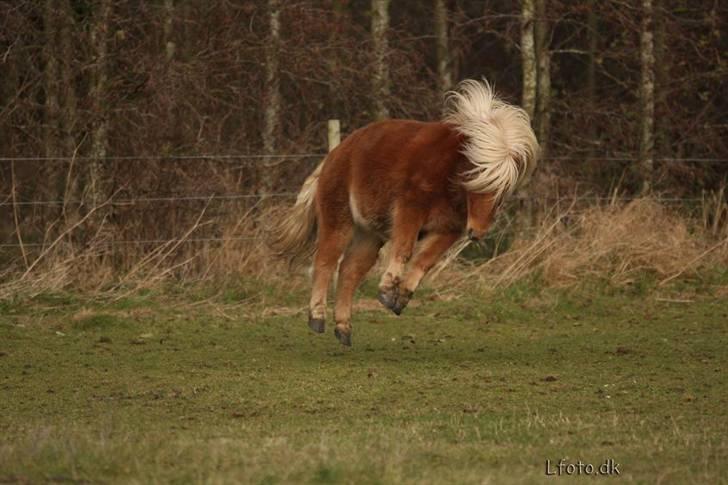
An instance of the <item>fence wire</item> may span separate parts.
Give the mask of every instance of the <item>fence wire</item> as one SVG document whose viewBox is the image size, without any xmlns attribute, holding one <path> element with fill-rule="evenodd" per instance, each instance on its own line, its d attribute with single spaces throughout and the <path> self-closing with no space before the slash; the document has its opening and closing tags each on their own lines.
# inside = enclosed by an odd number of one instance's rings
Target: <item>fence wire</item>
<svg viewBox="0 0 728 485">
<path fill-rule="evenodd" d="M 106 205 L 117 206 L 126 206 L 146 203 L 159 202 L 198 201 L 211 201 L 215 200 L 228 201 L 251 199 L 278 198 L 295 198 L 298 194 L 294 192 L 276 192 L 274 193 L 246 193 L 224 194 L 193 195 L 142 197 L 129 198 L 110 200 Z M 509 201 L 524 201 L 528 200 L 553 202 L 578 200 L 583 201 L 605 202 L 610 201 L 622 201 L 626 202 L 636 200 L 641 197 L 615 196 L 577 196 L 572 198 L 566 197 L 542 196 L 516 196 L 509 197 Z M 38 201 L 32 200 L 11 202 L 12 195 L 0 195 L 1 202 L 0 206 L 45 206 L 80 205 L 88 203 L 88 201 L 78 200 L 54 200 Z M 672 203 L 681 202 L 697 202 L 705 199 L 697 197 L 654 197 L 655 201 Z"/>
<path fill-rule="evenodd" d="M 325 157 L 327 153 L 300 153 L 298 154 L 221 154 L 108 156 L 104 157 L 72 156 L 0 157 L 0 162 L 60 162 L 93 161 L 111 162 L 158 161 L 170 162 L 181 161 L 258 161 L 321 158 Z M 121 207 L 157 203 L 170 203 L 204 201 L 223 201 L 258 200 L 266 198 L 296 198 L 297 192 L 284 191 L 267 193 L 195 194 L 190 195 L 176 194 L 157 196 L 127 197 L 109 200 L 106 205 Z M 260 237 L 212 237 L 153 239 L 110 240 L 99 243 L 103 246 L 161 244 L 216 243 L 249 241 L 260 240 Z M 628 202 L 640 198 L 625 196 L 585 196 L 563 197 L 514 195 L 508 201 L 534 201 L 571 203 L 575 200 L 590 202 Z M 89 202 L 80 199 L 68 200 L 13 200 L 12 194 L 0 195 L 0 207 L 67 206 L 81 206 Z M 635 162 L 639 158 L 632 156 L 605 156 L 601 157 L 579 156 L 550 156 L 543 160 L 560 161 Z M 654 162 L 681 163 L 728 163 L 728 158 L 688 157 L 682 158 L 664 157 L 654 159 Z M 698 197 L 655 197 L 656 202 L 667 203 L 701 202 L 706 199 Z M 0 243 L 0 248 L 45 248 L 49 243 L 30 243 Z M 508 231 L 501 230 L 490 233 L 494 236 L 504 235 Z M 526 231 L 538 229 L 535 227 L 520 229 Z"/>
<path fill-rule="evenodd" d="M 208 154 L 186 155 L 129 155 L 97 157 L 93 156 L 38 156 L 16 157 L 0 157 L 0 162 L 63 162 L 80 161 L 123 162 L 146 161 L 163 161 L 167 162 L 201 160 L 207 161 L 273 160 L 318 158 L 326 157 L 327 153 L 315 153 L 285 154 Z M 631 155 L 615 156 L 561 155 L 543 157 L 542 161 L 591 161 L 614 162 L 636 162 L 640 160 L 639 156 Z M 652 162 L 661 163 L 728 163 L 728 158 L 712 157 L 654 157 Z"/>
<path fill-rule="evenodd" d="M 326 153 L 303 153 L 301 154 L 250 154 L 246 155 L 226 154 L 210 154 L 188 155 L 165 155 L 111 156 L 100 157 L 86 156 L 59 156 L 15 157 L 0 157 L 0 162 L 59 162 L 82 161 L 101 161 L 105 162 L 122 161 L 126 162 L 141 161 L 166 161 L 170 162 L 177 161 L 204 160 L 219 160 L 223 161 L 238 160 L 273 160 L 294 159 L 317 158 L 326 156 Z"/>
</svg>

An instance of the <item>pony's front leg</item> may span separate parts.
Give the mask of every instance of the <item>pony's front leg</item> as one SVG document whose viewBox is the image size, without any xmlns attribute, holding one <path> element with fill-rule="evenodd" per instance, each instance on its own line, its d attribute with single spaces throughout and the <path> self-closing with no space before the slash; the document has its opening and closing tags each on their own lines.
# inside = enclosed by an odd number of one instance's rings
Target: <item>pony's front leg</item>
<svg viewBox="0 0 728 485">
<path fill-rule="evenodd" d="M 398 315 L 402 312 L 397 306 L 399 288 L 406 264 L 410 260 L 423 219 L 423 214 L 415 210 L 395 210 L 392 228 L 392 246 L 390 251 L 388 265 L 380 280 L 378 298 L 381 303 Z"/>
<path fill-rule="evenodd" d="M 461 234 L 456 232 L 449 233 L 434 233 L 428 234 L 420 244 L 418 251 L 414 257 L 409 269 L 401 282 L 395 303 L 392 309 L 396 314 L 400 314 L 407 305 L 421 281 L 427 273 L 437 262 L 444 253 L 460 238 Z"/>
</svg>

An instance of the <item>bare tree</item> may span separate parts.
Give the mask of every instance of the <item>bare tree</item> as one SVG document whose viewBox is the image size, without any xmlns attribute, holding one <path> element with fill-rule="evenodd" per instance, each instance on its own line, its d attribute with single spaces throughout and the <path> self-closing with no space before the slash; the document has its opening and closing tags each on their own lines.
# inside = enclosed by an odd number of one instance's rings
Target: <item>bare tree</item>
<svg viewBox="0 0 728 485">
<path fill-rule="evenodd" d="M 77 97 L 75 85 L 74 58 L 74 44 L 73 35 L 76 28 L 69 0 L 61 0 L 59 7 L 60 32 L 59 30 L 61 95 L 62 103 L 61 124 L 63 141 L 62 143 L 64 156 L 72 156 L 77 146 L 76 134 L 77 112 Z"/>
<path fill-rule="evenodd" d="M 59 35 L 61 92 L 62 108 L 60 119 L 63 155 L 71 158 L 77 151 L 77 97 L 75 81 L 74 60 L 74 40 L 75 24 L 71 5 L 68 0 L 59 0 L 59 16 L 60 28 Z M 61 183 L 64 203 L 61 209 L 61 215 L 67 223 L 78 216 L 76 206 L 69 206 L 66 202 L 80 197 L 79 190 L 79 174 L 78 165 L 73 159 L 66 167 L 66 173 L 58 178 Z"/>
<path fill-rule="evenodd" d="M 390 94 L 390 84 L 389 67 L 387 63 L 388 41 L 387 35 L 389 28 L 389 6 L 390 0 L 372 0 L 372 19 L 371 30 L 375 57 L 373 82 L 374 94 L 373 92 L 375 117 L 379 119 L 385 118 L 389 116 L 389 112 L 387 106 L 387 100 Z"/>
<path fill-rule="evenodd" d="M 453 83 L 451 54 L 449 38 L 448 21 L 448 10 L 445 0 L 435 0 L 434 11 L 434 16 L 436 44 L 437 66 L 439 89 L 443 94 L 451 88 Z"/>
<path fill-rule="evenodd" d="M 171 61 L 174 57 L 176 46 L 172 38 L 174 14 L 174 0 L 164 0 L 164 11 L 163 34 L 163 42 L 165 50 L 165 55 L 167 62 Z"/>
<path fill-rule="evenodd" d="M 534 0 L 522 0 L 521 19 L 521 46 L 522 72 L 522 105 L 533 121 L 536 109 L 538 78 L 538 71 L 535 40 L 534 35 L 534 27 L 535 7 Z"/>
<path fill-rule="evenodd" d="M 654 116 L 655 102 L 654 98 L 655 68 L 654 37 L 654 11 L 653 0 L 642 0 L 642 17 L 640 37 L 641 67 L 640 100 L 641 109 L 640 128 L 640 153 L 639 168 L 641 173 L 643 193 L 651 192 L 652 188 L 654 145 Z"/>
<path fill-rule="evenodd" d="M 181 138 L 181 127 L 177 116 L 176 87 L 172 80 L 171 74 L 174 68 L 173 63 L 176 51 L 176 46 L 174 39 L 175 0 L 164 0 L 163 9 L 161 9 L 162 36 L 160 48 L 160 53 L 165 59 L 163 70 L 167 80 L 159 90 L 166 91 L 166 99 L 163 107 L 164 109 L 165 123 L 168 128 L 165 131 L 165 144 L 163 148 L 163 152 L 168 152 L 178 146 Z"/>
<path fill-rule="evenodd" d="M 108 147 L 108 108 L 107 104 L 108 76 L 108 36 L 112 4 L 111 0 L 99 0 L 94 11 L 90 39 L 94 57 L 93 61 L 92 82 L 90 95 L 92 106 L 92 115 L 94 122 L 91 132 L 91 156 L 88 185 L 87 189 L 90 195 L 92 206 L 96 207 L 103 203 L 107 196 L 108 176 L 105 163 Z"/>
<path fill-rule="evenodd" d="M 281 8 L 279 0 L 268 0 L 268 13 L 269 35 L 268 42 L 265 49 L 265 57 L 266 61 L 265 74 L 266 104 L 264 114 L 264 125 L 263 138 L 264 152 L 269 155 L 275 153 L 277 142 L 277 133 L 280 123 L 281 98 L 279 72 L 279 57 L 281 41 L 280 22 L 280 14 Z M 264 168 L 259 173 L 260 188 L 264 194 L 272 191 L 273 181 L 273 172 Z"/>
<path fill-rule="evenodd" d="M 536 19 L 534 27 L 537 63 L 537 90 L 536 113 L 536 124 L 542 153 L 546 153 L 548 148 L 550 125 L 551 79 L 551 69 L 550 32 L 547 14 L 547 0 L 535 0 L 536 6 Z"/>
<path fill-rule="evenodd" d="M 591 118 L 596 110 L 597 105 L 596 80 L 596 72 L 598 60 L 598 44 L 599 40 L 598 23 L 598 19 L 596 11 L 597 0 L 588 0 L 588 17 L 587 22 L 588 34 L 588 49 L 589 57 L 587 67 L 587 82 L 586 91 L 588 108 L 591 113 L 587 114 Z M 589 143 L 589 150 L 588 154 L 590 158 L 594 156 L 594 152 L 597 135 L 595 123 L 589 123 L 587 127 Z"/>
<path fill-rule="evenodd" d="M 59 92 L 60 88 L 59 83 L 60 79 L 58 61 L 58 16 L 56 0 L 45 0 L 43 11 L 43 25 L 45 37 L 44 42 L 44 90 L 45 96 L 44 119 L 44 149 L 46 157 L 59 156 L 59 123 L 60 111 Z"/>
</svg>

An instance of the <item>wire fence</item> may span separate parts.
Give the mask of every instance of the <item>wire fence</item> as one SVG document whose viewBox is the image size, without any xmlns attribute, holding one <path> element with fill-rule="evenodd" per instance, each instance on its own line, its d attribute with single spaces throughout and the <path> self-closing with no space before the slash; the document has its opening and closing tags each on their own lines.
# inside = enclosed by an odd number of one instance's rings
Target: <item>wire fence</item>
<svg viewBox="0 0 728 485">
<path fill-rule="evenodd" d="M 129 155 L 97 157 L 93 156 L 38 156 L 16 157 L 0 157 L 0 162 L 61 162 L 82 161 L 123 162 L 146 161 L 164 161 L 168 162 L 181 161 L 204 160 L 210 161 L 271 160 L 301 159 L 310 158 L 324 158 L 328 153 L 320 152 L 313 153 L 287 154 L 208 154 L 186 155 Z M 633 155 L 611 156 L 571 155 L 557 156 L 546 156 L 542 161 L 591 161 L 614 162 L 639 162 L 640 157 Z M 653 161 L 659 163 L 728 163 L 728 158 L 712 157 L 652 157 Z"/>
<path fill-rule="evenodd" d="M 281 160 L 290 159 L 321 158 L 327 155 L 324 153 L 303 153 L 301 154 L 210 154 L 186 155 L 145 155 L 111 156 L 98 157 L 88 156 L 41 156 L 19 157 L 0 157 L 0 162 L 60 162 L 83 161 L 101 161 L 108 162 L 121 161 L 125 162 L 142 161 L 176 161 L 209 160 L 231 161 L 242 160 Z"/>
<path fill-rule="evenodd" d="M 164 245 L 181 244 L 198 243 L 248 241 L 260 241 L 261 237 L 251 236 L 245 237 L 210 237 L 188 238 L 152 239 L 113 240 L 103 241 L 98 242 L 95 246 L 109 247 L 117 245 L 142 245 L 151 244 Z M 45 242 L 43 243 L 23 243 L 22 245 L 18 243 L 6 243 L 0 244 L 0 248 L 17 248 L 21 247 L 32 248 L 42 248 L 51 246 L 51 242 Z"/>
<path fill-rule="evenodd" d="M 297 197 L 297 192 L 276 192 L 274 193 L 252 193 L 216 194 L 181 196 L 141 197 L 120 199 L 116 200 L 112 199 L 106 204 L 113 206 L 128 206 L 145 203 L 195 201 L 232 201 L 250 199 L 279 198 L 293 198 Z M 529 196 L 513 195 L 508 201 L 536 201 L 547 202 L 570 201 L 576 199 L 580 201 L 604 202 L 613 201 L 626 202 L 636 200 L 641 197 L 615 196 L 583 196 L 565 197 L 543 196 Z M 88 203 L 88 201 L 78 200 L 11 201 L 12 195 L 0 195 L 1 202 L 0 206 L 57 206 L 80 205 Z M 698 202 L 705 199 L 698 197 L 663 197 L 655 196 L 654 200 L 665 203 Z"/>
<path fill-rule="evenodd" d="M 221 154 L 108 156 L 104 157 L 72 156 L 48 157 L 43 156 L 31 157 L 0 157 L 0 162 L 60 162 L 93 161 L 113 162 L 156 161 L 172 162 L 177 161 L 253 161 L 257 163 L 271 160 L 284 161 L 326 157 L 326 153 L 300 153 L 296 154 Z M 282 191 L 266 193 L 232 193 L 178 194 L 112 198 L 104 205 L 122 207 L 137 206 L 159 203 L 209 202 L 214 201 L 228 202 L 258 200 L 273 198 L 284 199 L 294 199 L 298 192 Z M 261 240 L 260 236 L 247 236 L 243 237 L 199 237 L 144 239 L 125 239 L 101 241 L 100 246 L 133 245 L 243 242 Z M 600 196 L 596 195 L 550 196 L 518 195 L 509 198 L 509 202 L 534 202 L 570 204 L 575 201 L 596 203 L 603 202 L 628 202 L 641 198 L 633 196 Z M 11 194 L 0 195 L 0 207 L 10 207 L 63 206 L 83 206 L 89 202 L 80 199 L 36 200 L 18 200 Z M 632 156 L 550 156 L 543 161 L 587 161 L 610 162 L 635 162 L 639 158 Z M 704 157 L 664 158 L 654 158 L 654 162 L 679 163 L 728 163 L 728 159 Z M 705 197 L 667 197 L 655 196 L 653 199 L 661 203 L 674 204 L 705 202 Z M 43 248 L 49 246 L 49 242 L 7 243 L 0 243 L 0 248 Z M 535 230 L 535 227 L 525 227 L 520 230 Z M 508 231 L 501 229 L 501 234 Z"/>
</svg>

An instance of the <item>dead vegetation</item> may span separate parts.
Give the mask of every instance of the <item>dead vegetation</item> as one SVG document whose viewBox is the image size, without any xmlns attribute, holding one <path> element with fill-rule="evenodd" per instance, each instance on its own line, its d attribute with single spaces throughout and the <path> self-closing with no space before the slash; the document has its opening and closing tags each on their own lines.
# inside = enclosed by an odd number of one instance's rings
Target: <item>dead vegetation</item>
<svg viewBox="0 0 728 485">
<path fill-rule="evenodd" d="M 594 277 L 618 286 L 627 285 L 649 273 L 662 285 L 693 276 L 702 269 L 728 266 L 728 218 L 724 190 L 705 198 L 698 217 L 690 217 L 653 199 L 638 199 L 625 203 L 617 200 L 576 211 L 577 199 L 567 209 L 548 211 L 534 230 L 513 230 L 514 237 L 508 249 L 486 261 L 469 261 L 460 257 L 429 279 L 434 287 L 465 288 L 475 283 L 487 288 L 507 287 L 526 278 L 539 277 L 548 286 L 572 286 Z M 306 271 L 292 270 L 272 255 L 265 242 L 271 225 L 281 210 L 279 206 L 264 210 L 252 208 L 236 217 L 218 220 L 202 210 L 179 239 L 141 245 L 117 245 L 103 230 L 84 245 L 74 244 L 71 236 L 78 226 L 71 227 L 41 248 L 23 248 L 5 268 L 0 286 L 0 298 L 7 299 L 69 289 L 115 295 L 125 295 L 172 281 L 189 283 L 230 281 L 238 277 L 259 278 L 291 284 L 291 272 L 304 277 Z M 210 225 L 216 225 L 215 237 L 200 237 L 199 233 L 210 234 Z"/>
<path fill-rule="evenodd" d="M 643 198 L 624 203 L 613 200 L 609 204 L 593 206 L 578 212 L 569 209 L 563 212 L 553 210 L 545 216 L 534 233 L 518 235 L 508 251 L 481 264 L 466 265 L 459 276 L 449 275 L 450 283 L 478 280 L 488 287 L 504 287 L 528 277 L 539 276 L 549 286 L 567 286 L 576 285 L 590 278 L 602 278 L 617 286 L 628 285 L 645 274 L 654 275 L 661 286 L 681 277 L 689 277 L 702 269 L 728 265 L 728 236 L 725 215 L 725 200 L 716 200 L 709 206 L 704 203 L 703 214 L 712 214 L 703 218 L 703 224 L 651 198 Z"/>
</svg>

